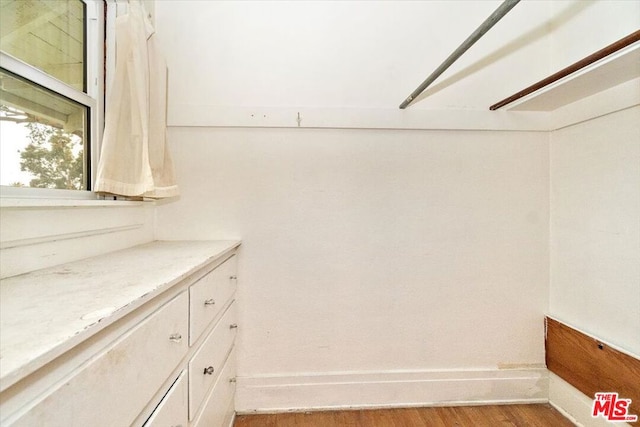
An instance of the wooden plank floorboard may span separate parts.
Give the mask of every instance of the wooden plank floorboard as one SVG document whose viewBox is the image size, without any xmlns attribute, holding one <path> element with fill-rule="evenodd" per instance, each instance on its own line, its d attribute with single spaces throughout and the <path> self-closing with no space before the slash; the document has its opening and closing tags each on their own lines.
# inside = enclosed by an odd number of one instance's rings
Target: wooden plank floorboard
<svg viewBox="0 0 640 427">
<path fill-rule="evenodd" d="M 512 427 L 573 427 L 572 423 L 551 406 L 547 404 L 533 404 L 529 405 L 503 405 L 456 407 L 438 407 L 395 409 L 335 411 L 247 415 L 241 415 L 236 418 L 234 427 L 398 427 L 465 427 L 469 426 Z"/>
</svg>

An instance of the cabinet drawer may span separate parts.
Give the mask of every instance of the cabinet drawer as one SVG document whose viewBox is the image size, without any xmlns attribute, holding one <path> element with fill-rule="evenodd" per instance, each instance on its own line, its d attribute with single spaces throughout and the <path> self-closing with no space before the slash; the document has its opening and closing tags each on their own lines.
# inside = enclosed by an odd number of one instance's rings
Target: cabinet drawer
<svg viewBox="0 0 640 427">
<path fill-rule="evenodd" d="M 188 423 L 188 401 L 187 372 L 183 371 L 151 416 L 144 425 L 144 427 L 187 427 Z"/>
<path fill-rule="evenodd" d="M 186 337 L 188 332 L 188 294 L 183 292 L 151 315 L 82 367 L 62 385 L 47 396 L 16 421 L 12 426 L 62 426 L 69 427 L 128 426 L 156 393 L 186 353 L 188 349 Z"/>
<path fill-rule="evenodd" d="M 236 287 L 237 256 L 234 255 L 213 270 L 190 287 L 190 331 L 189 344 L 193 345 L 213 319 L 218 315 L 235 291 Z"/>
<path fill-rule="evenodd" d="M 222 318 L 208 336 L 202 345 L 189 363 L 189 420 L 193 419 L 197 411 L 200 407 L 206 394 L 211 388 L 219 377 L 224 363 L 233 345 L 237 329 L 231 326 L 236 324 L 237 318 L 235 301 L 225 313 Z"/>
<path fill-rule="evenodd" d="M 195 427 L 219 427 L 226 426 L 233 417 L 234 409 L 233 399 L 235 392 L 235 378 L 236 368 L 235 351 L 232 351 L 225 364 L 212 391 L 207 396 L 204 408 L 193 425 Z"/>
</svg>

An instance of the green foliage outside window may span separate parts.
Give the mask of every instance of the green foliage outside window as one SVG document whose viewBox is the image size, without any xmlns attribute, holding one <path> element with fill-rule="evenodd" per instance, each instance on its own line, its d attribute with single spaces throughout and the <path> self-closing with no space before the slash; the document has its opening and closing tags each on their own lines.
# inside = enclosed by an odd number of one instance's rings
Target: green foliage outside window
<svg viewBox="0 0 640 427">
<path fill-rule="evenodd" d="M 31 187 L 82 190 L 83 186 L 84 159 L 81 139 L 74 135 L 53 127 L 33 122 L 25 124 L 29 131 L 29 143 L 20 153 L 20 167 L 22 171 L 28 172 L 34 176 L 28 185 Z"/>
</svg>

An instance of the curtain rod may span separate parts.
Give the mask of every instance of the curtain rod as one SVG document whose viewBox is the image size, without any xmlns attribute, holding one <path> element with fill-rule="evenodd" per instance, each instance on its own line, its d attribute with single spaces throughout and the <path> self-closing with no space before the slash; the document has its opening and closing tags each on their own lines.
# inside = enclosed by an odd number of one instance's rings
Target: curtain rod
<svg viewBox="0 0 640 427">
<path fill-rule="evenodd" d="M 521 0 L 506 0 L 465 40 L 465 41 L 415 90 L 400 104 L 399 108 L 404 109 L 434 81 L 474 44 L 477 41 L 516 5 Z"/>
</svg>

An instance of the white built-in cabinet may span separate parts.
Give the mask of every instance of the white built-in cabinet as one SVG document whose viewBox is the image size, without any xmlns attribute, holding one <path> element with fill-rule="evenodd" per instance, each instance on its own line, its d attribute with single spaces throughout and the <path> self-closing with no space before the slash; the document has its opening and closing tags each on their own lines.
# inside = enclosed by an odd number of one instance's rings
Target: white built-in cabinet
<svg viewBox="0 0 640 427">
<path fill-rule="evenodd" d="M 236 301 L 238 242 L 155 242 L 126 250 L 5 279 L 0 282 L 0 391 L 1 426 L 79 426 L 217 427 L 231 425 L 234 417 L 235 369 L 235 342 L 238 326 Z"/>
</svg>

